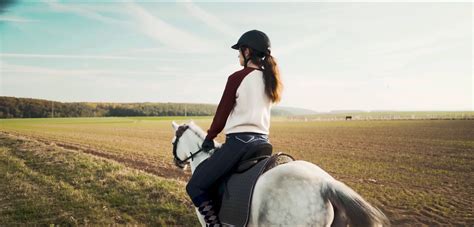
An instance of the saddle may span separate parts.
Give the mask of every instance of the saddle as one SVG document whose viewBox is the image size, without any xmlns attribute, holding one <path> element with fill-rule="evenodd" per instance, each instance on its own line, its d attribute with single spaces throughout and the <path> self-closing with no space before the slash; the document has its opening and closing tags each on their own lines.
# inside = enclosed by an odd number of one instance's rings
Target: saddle
<svg viewBox="0 0 474 227">
<path fill-rule="evenodd" d="M 264 173 L 274 167 L 295 160 L 291 156 L 280 152 L 272 155 L 273 148 L 271 144 L 265 141 L 252 144 L 247 147 L 244 155 L 231 173 L 224 177 L 221 181 L 217 182 L 213 192 L 215 204 L 216 211 L 222 224 L 234 226 L 246 226 L 250 217 L 250 212 L 253 190 L 258 178 Z"/>
<path fill-rule="evenodd" d="M 253 145 L 247 150 L 237 166 L 235 172 L 238 173 L 242 173 L 249 169 L 255 165 L 260 161 L 271 156 L 273 149 L 272 145 L 270 143 L 264 142 Z"/>
</svg>

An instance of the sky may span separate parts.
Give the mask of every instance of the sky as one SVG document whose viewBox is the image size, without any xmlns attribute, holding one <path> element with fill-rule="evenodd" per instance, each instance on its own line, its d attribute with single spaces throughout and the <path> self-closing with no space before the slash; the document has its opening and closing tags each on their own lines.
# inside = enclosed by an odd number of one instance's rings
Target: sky
<svg viewBox="0 0 474 227">
<path fill-rule="evenodd" d="M 56 0 L 38 1 L 31 0 L 14 3 L 0 14 L 0 96 L 28 97 L 68 102 L 154 102 L 219 103 L 228 76 L 241 69 L 237 51 L 230 48 L 244 32 L 255 29 L 265 32 L 271 40 L 272 54 L 278 62 L 284 87 L 282 101 L 277 105 L 310 109 L 316 111 L 347 110 L 398 110 L 402 111 L 443 110 L 474 110 L 473 75 L 473 3 L 467 2 L 266 2 L 190 2 L 116 1 L 60 1 Z"/>
</svg>

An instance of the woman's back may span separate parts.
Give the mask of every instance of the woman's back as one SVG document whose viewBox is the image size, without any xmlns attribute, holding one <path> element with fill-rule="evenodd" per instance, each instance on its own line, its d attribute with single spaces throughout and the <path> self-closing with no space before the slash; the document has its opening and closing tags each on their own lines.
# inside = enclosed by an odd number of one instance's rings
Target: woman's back
<svg viewBox="0 0 474 227">
<path fill-rule="evenodd" d="M 264 134 L 269 134 L 270 120 L 270 115 L 272 103 L 265 91 L 265 87 L 263 75 L 263 71 L 247 67 L 240 71 L 245 74 L 236 92 L 236 102 L 234 107 L 228 118 L 224 128 L 225 134 L 243 132 L 254 132 Z"/>
</svg>

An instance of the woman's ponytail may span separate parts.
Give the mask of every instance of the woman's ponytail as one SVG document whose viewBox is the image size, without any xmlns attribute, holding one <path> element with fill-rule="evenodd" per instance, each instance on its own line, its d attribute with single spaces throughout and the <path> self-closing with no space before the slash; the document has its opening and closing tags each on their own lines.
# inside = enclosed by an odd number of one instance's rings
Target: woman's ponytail
<svg viewBox="0 0 474 227">
<path fill-rule="evenodd" d="M 244 54 L 244 65 L 247 66 L 247 63 L 250 61 L 258 65 L 262 68 L 266 93 L 273 103 L 278 103 L 281 99 L 281 94 L 283 89 L 283 85 L 280 78 L 280 74 L 278 66 L 274 58 L 269 54 L 265 54 L 261 52 L 248 48 L 250 50 L 250 54 L 248 59 L 246 59 Z M 242 53 L 246 53 L 244 51 L 246 47 L 241 48 Z"/>
<path fill-rule="evenodd" d="M 280 74 L 278 66 L 274 58 L 270 55 L 266 55 L 262 62 L 265 87 L 266 94 L 269 96 L 273 103 L 278 103 L 281 99 L 281 92 L 282 94 L 283 85 L 280 78 Z"/>
</svg>

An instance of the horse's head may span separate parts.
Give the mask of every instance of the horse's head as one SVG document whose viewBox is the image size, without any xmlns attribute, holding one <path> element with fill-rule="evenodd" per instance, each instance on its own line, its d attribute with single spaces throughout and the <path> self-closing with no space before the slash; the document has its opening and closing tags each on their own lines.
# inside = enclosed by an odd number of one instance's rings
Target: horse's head
<svg viewBox="0 0 474 227">
<path fill-rule="evenodd" d="M 175 132 L 174 137 L 172 141 L 173 147 L 173 154 L 175 165 L 183 169 L 186 165 L 195 155 L 199 154 L 202 150 L 201 145 L 205 137 L 205 132 L 191 120 L 188 124 L 183 124 L 179 125 L 173 121 L 172 126 Z"/>
</svg>

